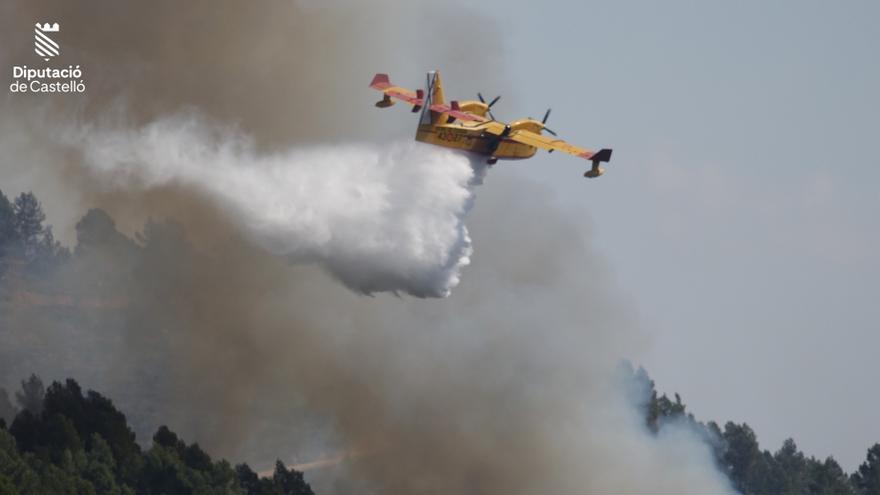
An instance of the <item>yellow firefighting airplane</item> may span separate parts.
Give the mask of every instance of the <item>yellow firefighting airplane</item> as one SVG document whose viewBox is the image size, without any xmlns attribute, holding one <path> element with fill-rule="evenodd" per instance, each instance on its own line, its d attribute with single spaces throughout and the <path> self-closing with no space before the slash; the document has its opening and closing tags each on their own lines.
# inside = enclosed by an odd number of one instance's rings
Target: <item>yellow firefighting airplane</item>
<svg viewBox="0 0 880 495">
<path fill-rule="evenodd" d="M 592 161 L 592 168 L 583 175 L 592 179 L 605 173 L 599 163 L 610 161 L 612 149 L 602 149 L 596 152 L 572 145 L 562 140 L 543 136 L 541 132 L 546 131 L 556 137 L 556 133 L 544 126 L 550 113 L 549 108 L 542 120 L 522 119 L 506 124 L 495 120 L 490 108 L 499 100 L 500 96 L 487 103 L 479 92 L 479 101 L 452 101 L 446 105 L 439 74 L 436 70 L 427 73 L 426 89 L 414 91 L 392 85 L 387 74 L 376 74 L 369 87 L 383 92 L 383 99 L 376 103 L 376 107 L 385 108 L 394 104 L 393 98 L 413 104 L 412 113 L 422 111 L 415 140 L 432 144 L 476 153 L 488 156 L 487 163 L 494 164 L 499 159 L 524 159 L 532 157 L 540 147 L 551 152 L 557 150 Z"/>
</svg>

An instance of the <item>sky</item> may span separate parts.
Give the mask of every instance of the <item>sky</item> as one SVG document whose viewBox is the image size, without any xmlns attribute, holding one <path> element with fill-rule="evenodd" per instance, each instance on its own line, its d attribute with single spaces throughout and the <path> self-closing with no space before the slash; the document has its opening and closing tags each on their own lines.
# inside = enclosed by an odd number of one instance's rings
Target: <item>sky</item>
<svg viewBox="0 0 880 495">
<path fill-rule="evenodd" d="M 850 471 L 863 461 L 866 449 L 880 439 L 876 374 L 880 283 L 880 221 L 880 161 L 874 148 L 880 129 L 879 3 L 866 1 L 827 2 L 815 1 L 524 2 L 512 8 L 502 0 L 489 0 L 476 7 L 497 20 L 500 50 L 486 55 L 504 60 L 504 87 L 475 89 L 504 96 L 494 109 L 497 118 L 540 117 L 548 106 L 554 109 L 548 125 L 564 138 L 582 146 L 615 148 L 605 176 L 595 181 L 580 178 L 586 165 L 563 155 L 541 153 L 529 162 L 501 163 L 491 174 L 522 174 L 551 185 L 563 207 L 578 215 L 638 312 L 639 324 L 651 340 L 648 353 L 630 356 L 648 369 L 662 391 L 679 393 L 698 419 L 745 422 L 754 428 L 763 447 L 774 451 L 790 436 L 809 456 L 833 456 Z M 445 77 L 446 96 L 469 98 L 470 83 Z"/>
</svg>

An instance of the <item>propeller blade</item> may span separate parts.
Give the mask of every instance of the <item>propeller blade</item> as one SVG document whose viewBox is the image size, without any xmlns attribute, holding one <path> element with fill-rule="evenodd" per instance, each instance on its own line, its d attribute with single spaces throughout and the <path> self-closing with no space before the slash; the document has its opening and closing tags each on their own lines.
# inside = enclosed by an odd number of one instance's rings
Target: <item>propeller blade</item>
<svg viewBox="0 0 880 495">
<path fill-rule="evenodd" d="M 478 91 L 477 95 L 479 99 L 482 103 L 487 105 L 487 113 L 494 122 L 495 118 L 491 111 L 491 107 L 500 99 L 500 95 L 495 97 L 491 102 L 487 103 L 485 99 L 482 94 Z"/>
<path fill-rule="evenodd" d="M 551 110 L 552 109 L 548 108 L 542 120 L 542 124 L 547 122 L 549 116 L 551 112 Z M 555 136 L 555 133 L 554 134 Z"/>
<path fill-rule="evenodd" d="M 544 127 L 543 130 L 548 132 L 549 133 L 554 136 L 558 136 L 557 133 L 550 129 L 546 127 Z"/>
</svg>

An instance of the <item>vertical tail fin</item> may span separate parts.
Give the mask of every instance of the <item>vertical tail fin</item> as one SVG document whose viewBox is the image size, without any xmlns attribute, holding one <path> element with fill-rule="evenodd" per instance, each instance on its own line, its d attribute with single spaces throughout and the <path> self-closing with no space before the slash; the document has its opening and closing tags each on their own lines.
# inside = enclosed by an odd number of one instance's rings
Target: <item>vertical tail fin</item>
<svg viewBox="0 0 880 495">
<path fill-rule="evenodd" d="M 433 71 L 432 100 L 432 104 L 445 104 L 444 95 L 440 76 L 439 71 Z"/>
<path fill-rule="evenodd" d="M 439 72 L 435 70 L 427 72 L 425 95 L 420 121 L 420 125 L 428 125 L 446 122 L 446 114 L 441 113 L 431 110 L 431 106 L 435 104 L 445 104 L 445 100 Z"/>
</svg>

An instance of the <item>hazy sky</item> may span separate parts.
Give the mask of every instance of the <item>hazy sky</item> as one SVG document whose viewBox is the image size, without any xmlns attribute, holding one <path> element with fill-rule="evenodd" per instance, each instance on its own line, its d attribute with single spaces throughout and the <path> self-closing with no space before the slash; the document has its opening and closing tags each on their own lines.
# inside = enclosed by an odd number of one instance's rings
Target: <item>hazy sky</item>
<svg viewBox="0 0 880 495">
<path fill-rule="evenodd" d="M 594 239 L 638 308 L 641 325 L 652 338 L 650 354 L 632 357 L 646 366 L 662 391 L 678 391 L 699 418 L 750 423 L 765 448 L 775 451 L 791 435 L 810 456 L 834 455 L 850 471 L 863 460 L 867 447 L 880 440 L 876 359 L 880 345 L 879 319 L 880 161 L 876 152 L 880 114 L 880 3 L 868 1 L 804 1 L 530 2 L 511 8 L 506 1 L 493 0 L 479 4 L 498 21 L 503 50 L 485 54 L 505 60 L 507 87 L 477 89 L 505 96 L 496 108 L 497 117 L 540 116 L 547 106 L 555 108 L 549 126 L 576 144 L 616 149 L 607 174 L 595 182 L 580 178 L 587 165 L 564 155 L 541 155 L 528 162 L 500 164 L 494 174 L 521 173 L 551 183 L 568 210 L 583 213 L 583 226 L 595 230 Z M 448 97 L 469 97 L 470 83 L 445 78 Z"/>
</svg>

